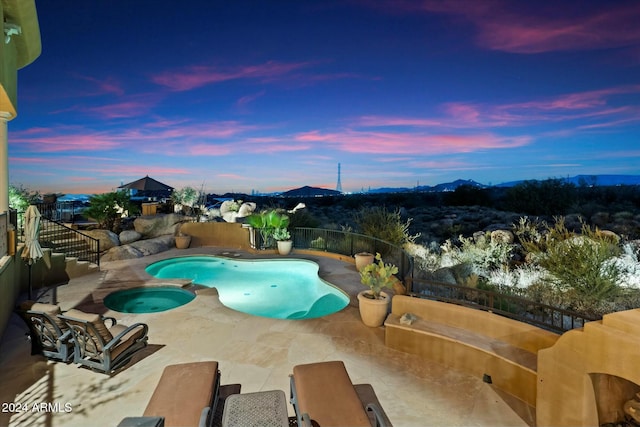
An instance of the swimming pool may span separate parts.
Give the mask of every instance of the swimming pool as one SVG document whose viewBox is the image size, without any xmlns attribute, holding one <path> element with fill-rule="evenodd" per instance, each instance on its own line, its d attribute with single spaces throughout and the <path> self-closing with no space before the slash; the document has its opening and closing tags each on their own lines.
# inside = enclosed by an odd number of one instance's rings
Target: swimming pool
<svg viewBox="0 0 640 427">
<path fill-rule="evenodd" d="M 319 265 L 309 260 L 289 259 L 240 260 L 209 256 L 187 256 L 167 259 L 149 265 L 146 269 L 147 273 L 158 278 L 190 279 L 196 284 L 217 289 L 220 301 L 226 306 L 235 310 L 258 316 L 283 319 L 305 319 L 321 317 L 342 310 L 349 302 L 348 294 L 318 277 Z"/>
</svg>

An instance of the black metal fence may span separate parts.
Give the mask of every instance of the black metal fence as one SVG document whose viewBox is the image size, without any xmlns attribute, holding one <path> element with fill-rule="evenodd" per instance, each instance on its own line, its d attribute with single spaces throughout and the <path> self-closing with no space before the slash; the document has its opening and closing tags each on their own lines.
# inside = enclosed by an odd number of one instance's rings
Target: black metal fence
<svg viewBox="0 0 640 427">
<path fill-rule="evenodd" d="M 42 217 L 52 221 L 68 223 L 74 223 L 82 219 L 81 213 L 85 210 L 88 204 L 78 201 L 60 201 L 62 202 L 46 203 L 38 203 L 36 205 Z"/>
<path fill-rule="evenodd" d="M 485 310 L 552 331 L 562 333 L 572 329 L 582 327 L 587 322 L 601 319 L 567 310 L 554 307 L 515 296 L 479 289 L 450 284 L 419 280 L 414 280 L 412 286 L 412 295 L 425 298 L 457 304 L 477 309 Z"/>
<path fill-rule="evenodd" d="M 393 264 L 398 267 L 398 278 L 405 282 L 410 281 L 413 276 L 413 259 L 400 247 L 379 239 L 370 236 L 343 231 L 313 228 L 304 228 L 300 227 L 293 230 L 292 236 L 295 248 L 302 249 L 310 249 L 329 252 L 351 256 L 361 252 L 368 252 L 373 254 L 380 253 L 384 262 Z"/>
<path fill-rule="evenodd" d="M 57 222 L 42 218 L 41 221 L 39 240 L 41 246 L 51 248 L 55 252 L 60 252 L 69 257 L 75 257 L 82 261 L 87 261 L 99 266 L 100 264 L 100 241 L 79 231 L 66 226 Z"/>
</svg>

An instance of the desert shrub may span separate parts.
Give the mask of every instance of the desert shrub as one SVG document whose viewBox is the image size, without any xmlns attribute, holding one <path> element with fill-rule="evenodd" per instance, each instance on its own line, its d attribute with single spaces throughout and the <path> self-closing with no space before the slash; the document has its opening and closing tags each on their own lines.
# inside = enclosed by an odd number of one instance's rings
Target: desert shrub
<svg viewBox="0 0 640 427">
<path fill-rule="evenodd" d="M 376 207 L 362 208 L 354 215 L 354 221 L 360 232 L 360 233 L 380 239 L 395 245 L 401 245 L 407 242 L 413 242 L 419 235 L 411 235 L 408 230 L 411 223 L 410 218 L 405 221 L 402 220 L 399 209 L 390 212 L 386 207 L 374 206 Z"/>
<path fill-rule="evenodd" d="M 433 241 L 429 248 L 412 242 L 408 242 L 403 245 L 403 249 L 414 259 L 414 268 L 427 272 L 429 271 L 433 271 L 441 267 L 441 257 L 439 253 L 439 249 Z"/>
<path fill-rule="evenodd" d="M 443 264 L 448 265 L 464 264 L 466 263 L 472 265 L 474 273 L 487 278 L 492 270 L 507 268 L 509 263 L 513 246 L 507 243 L 492 240 L 489 233 L 478 233 L 473 237 L 469 237 L 459 236 L 460 246 L 455 245 L 451 240 L 447 240 L 441 247 Z"/>
<path fill-rule="evenodd" d="M 557 218 L 553 227 L 545 224 L 543 232 L 536 234 L 532 232 L 528 238 L 524 233 L 516 233 L 525 249 L 532 255 L 528 258 L 550 272 L 551 278 L 549 282 L 562 292 L 573 299 L 572 308 L 577 309 L 593 309 L 604 301 L 611 300 L 619 294 L 623 272 L 619 265 L 611 260 L 621 254 L 621 250 L 616 237 L 602 232 L 583 223 L 582 231 L 579 235 L 568 231 L 562 218 Z"/>
<path fill-rule="evenodd" d="M 492 284 L 501 292 L 510 292 L 534 287 L 538 284 L 543 283 L 548 280 L 549 273 L 544 269 L 537 265 L 531 264 L 526 264 L 507 269 L 505 268 L 492 270 L 489 274 L 487 279 L 488 283 Z"/>
</svg>

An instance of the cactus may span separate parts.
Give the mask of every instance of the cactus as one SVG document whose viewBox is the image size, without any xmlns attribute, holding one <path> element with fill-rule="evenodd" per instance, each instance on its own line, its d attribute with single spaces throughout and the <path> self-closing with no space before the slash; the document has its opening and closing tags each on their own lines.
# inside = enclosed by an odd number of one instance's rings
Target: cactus
<svg viewBox="0 0 640 427">
<path fill-rule="evenodd" d="M 384 288 L 392 288 L 397 279 L 394 275 L 398 273 L 398 267 L 392 264 L 385 264 L 382 259 L 380 253 L 376 253 L 375 262 L 364 267 L 360 273 L 361 279 L 361 283 L 369 287 L 372 295 L 374 299 L 379 299 L 381 290 Z"/>
</svg>

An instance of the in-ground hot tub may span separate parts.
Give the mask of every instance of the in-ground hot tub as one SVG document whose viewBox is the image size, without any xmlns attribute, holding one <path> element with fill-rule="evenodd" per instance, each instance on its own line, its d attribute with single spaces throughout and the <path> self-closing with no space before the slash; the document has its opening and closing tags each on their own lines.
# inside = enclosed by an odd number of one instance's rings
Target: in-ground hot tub
<svg viewBox="0 0 640 427">
<path fill-rule="evenodd" d="M 143 287 L 116 291 L 106 296 L 103 302 L 105 306 L 112 310 L 125 313 L 152 313 L 170 310 L 188 303 L 195 298 L 195 294 L 184 289 L 173 287 Z"/>
</svg>

